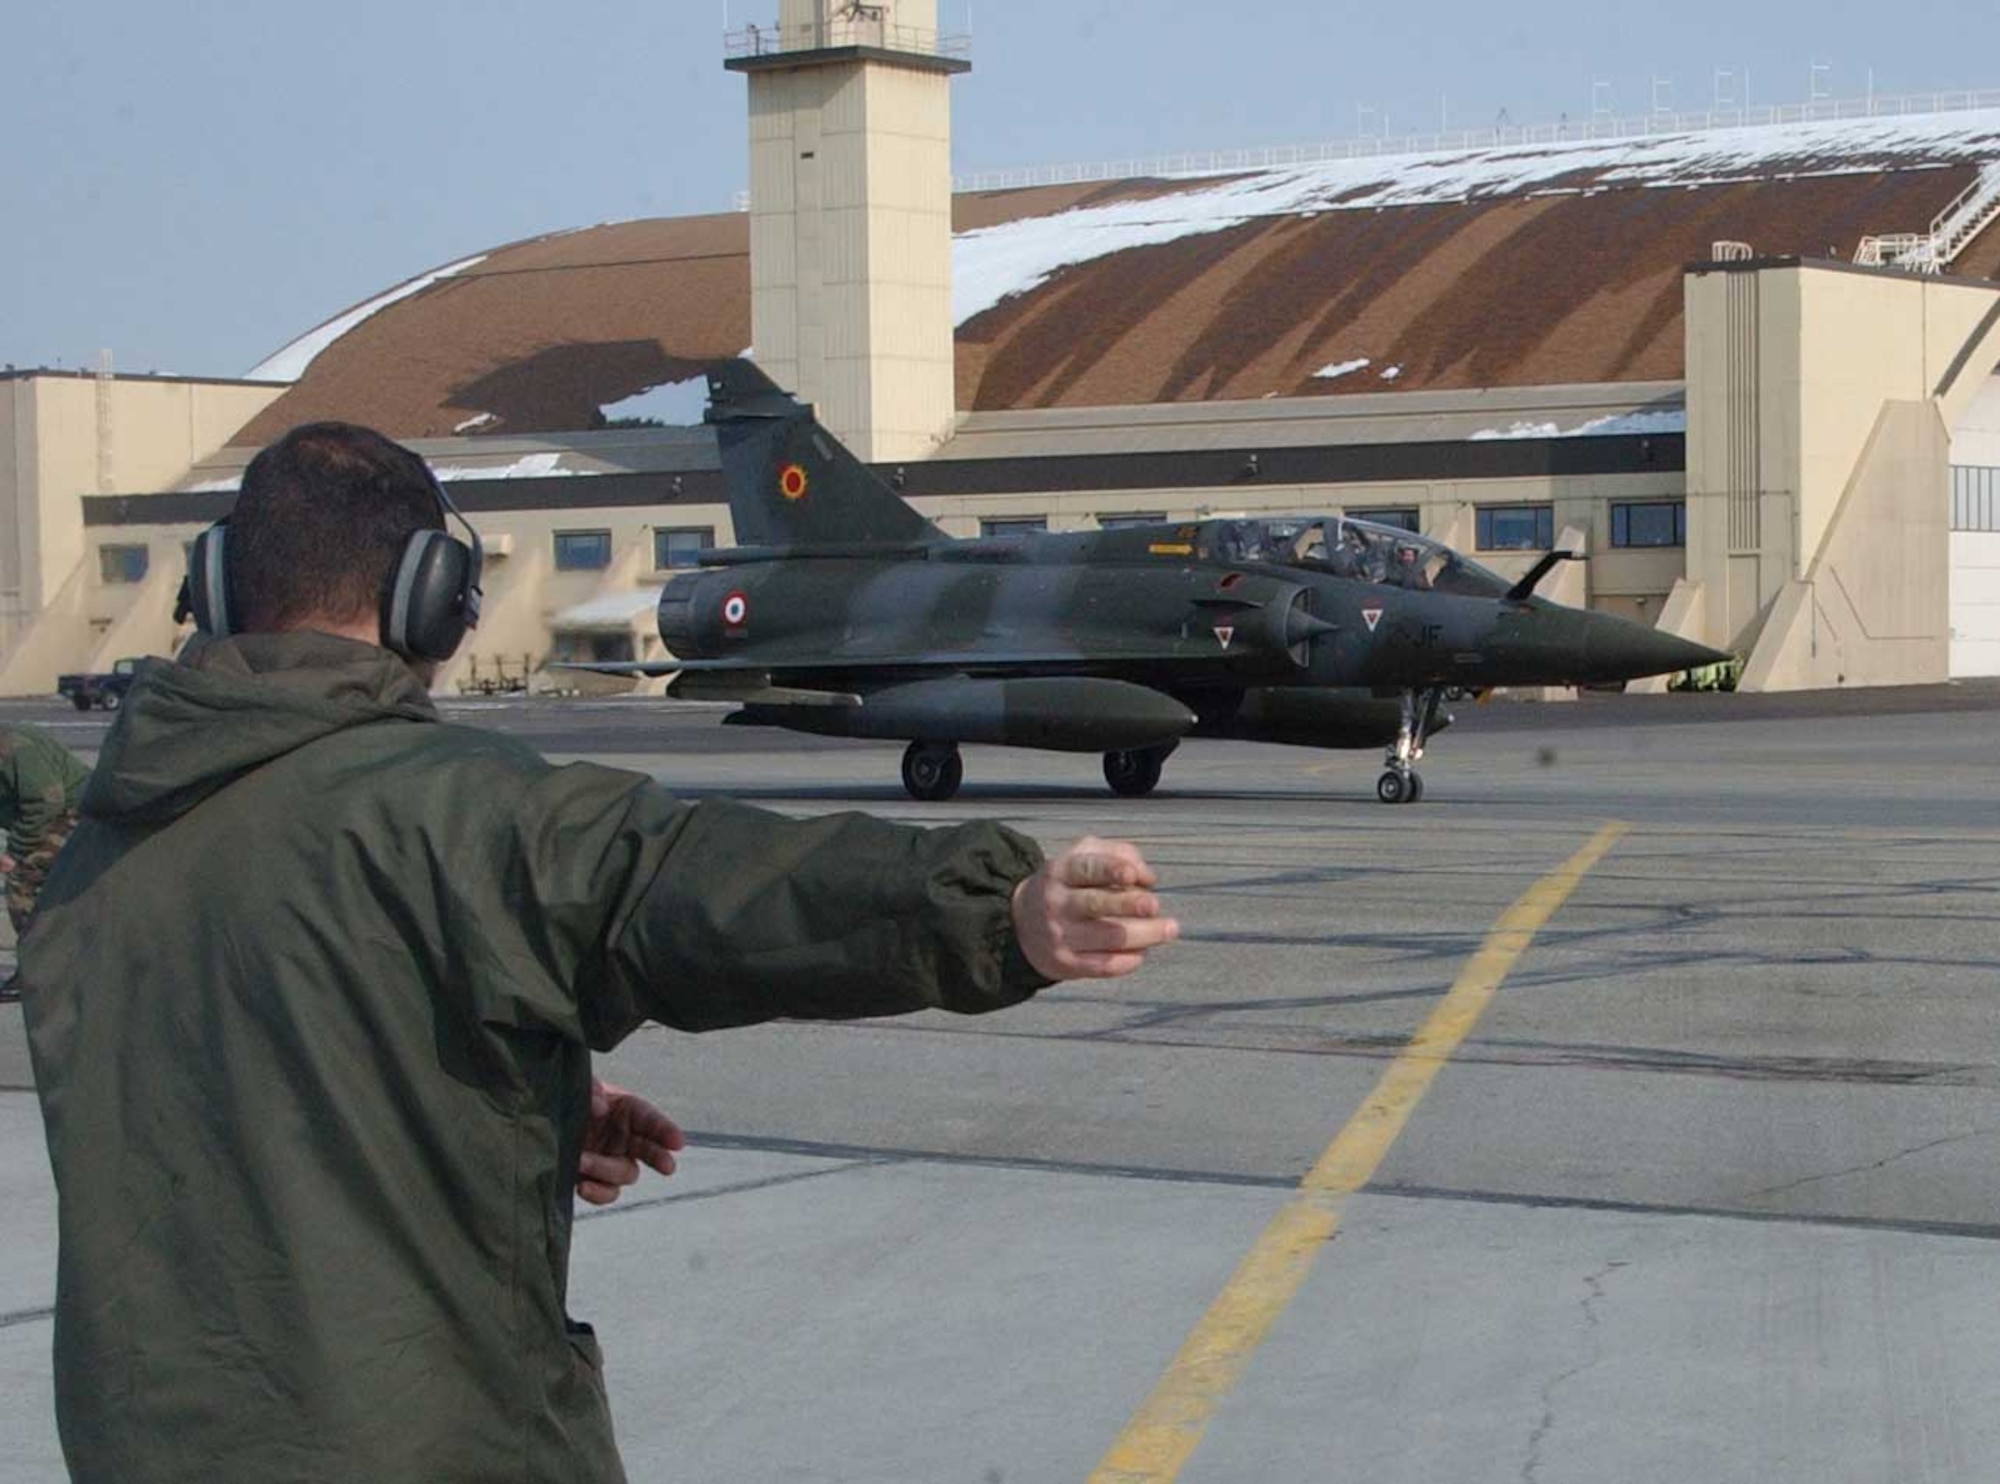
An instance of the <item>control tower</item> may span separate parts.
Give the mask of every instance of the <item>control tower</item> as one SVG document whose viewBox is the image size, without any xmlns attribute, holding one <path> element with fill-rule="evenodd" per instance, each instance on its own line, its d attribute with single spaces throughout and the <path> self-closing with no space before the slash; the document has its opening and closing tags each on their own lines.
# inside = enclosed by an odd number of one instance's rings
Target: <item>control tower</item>
<svg viewBox="0 0 2000 1484">
<path fill-rule="evenodd" d="M 950 434 L 955 415 L 950 222 L 951 199 L 949 78 L 970 68 L 965 39 L 938 35 L 936 0 L 782 0 L 778 21 L 730 31 L 725 66 L 746 75 L 749 89 L 752 312 L 755 359 L 772 378 L 817 405 L 822 422 L 866 460 L 923 458 Z"/>
</svg>

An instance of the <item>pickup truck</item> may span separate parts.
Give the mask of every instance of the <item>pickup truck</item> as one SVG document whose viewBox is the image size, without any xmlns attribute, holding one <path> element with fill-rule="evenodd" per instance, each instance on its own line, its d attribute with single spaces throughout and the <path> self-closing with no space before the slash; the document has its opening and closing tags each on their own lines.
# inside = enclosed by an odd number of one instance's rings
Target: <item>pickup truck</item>
<svg viewBox="0 0 2000 1484">
<path fill-rule="evenodd" d="M 138 658 L 123 658 L 115 662 L 111 673 L 71 674 L 59 676 L 57 693 L 69 699 L 78 711 L 87 711 L 95 707 L 108 711 L 117 709 L 122 703 L 124 696 L 136 677 Z"/>
</svg>

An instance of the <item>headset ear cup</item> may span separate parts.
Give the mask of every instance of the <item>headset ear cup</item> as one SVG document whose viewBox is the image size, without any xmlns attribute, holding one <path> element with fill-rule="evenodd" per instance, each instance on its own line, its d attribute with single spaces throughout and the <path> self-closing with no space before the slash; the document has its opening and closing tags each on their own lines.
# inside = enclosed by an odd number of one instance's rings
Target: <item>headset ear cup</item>
<svg viewBox="0 0 2000 1484">
<path fill-rule="evenodd" d="M 429 529 L 412 534 L 385 598 L 383 637 L 385 646 L 410 660 L 440 662 L 448 660 L 461 642 L 474 615 L 469 611 L 468 593 L 473 561 L 471 549 L 443 530 Z"/>
<path fill-rule="evenodd" d="M 226 638 L 232 633 L 226 560 L 226 522 L 220 522 L 196 536 L 189 550 L 188 574 L 184 586 L 185 604 L 200 631 L 213 638 Z"/>
</svg>

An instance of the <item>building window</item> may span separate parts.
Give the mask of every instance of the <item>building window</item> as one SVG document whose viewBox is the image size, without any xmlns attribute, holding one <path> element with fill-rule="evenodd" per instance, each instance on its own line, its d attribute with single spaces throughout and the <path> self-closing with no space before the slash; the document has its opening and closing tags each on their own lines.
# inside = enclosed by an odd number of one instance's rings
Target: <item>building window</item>
<svg viewBox="0 0 2000 1484">
<path fill-rule="evenodd" d="M 611 564 L 611 533 L 607 530 L 556 532 L 554 536 L 555 567 L 559 571 L 602 570 Z"/>
<path fill-rule="evenodd" d="M 654 533 L 655 570 L 685 569 L 699 566 L 703 553 L 714 547 L 714 529 L 710 527 L 657 529 Z"/>
<path fill-rule="evenodd" d="M 1106 530 L 1144 526 L 1165 523 L 1166 517 L 1165 512 L 1117 512 L 1098 514 L 1097 519 L 1100 528 Z"/>
<path fill-rule="evenodd" d="M 635 661 L 634 637 L 629 633 L 597 633 L 578 631 L 552 634 L 550 659 L 564 663 L 622 663 Z"/>
<path fill-rule="evenodd" d="M 1639 503 L 1615 503 L 1611 505 L 1611 544 L 1614 548 L 1679 547 L 1686 545 L 1686 506 L 1684 501 Z"/>
<path fill-rule="evenodd" d="M 982 537 L 1012 537 L 1047 531 L 1047 517 L 1006 517 L 980 520 L 980 532 Z"/>
<path fill-rule="evenodd" d="M 2000 467 L 1952 466 L 1952 484 L 1951 530 L 1959 532 L 2000 532 Z"/>
<path fill-rule="evenodd" d="M 1407 507 L 1355 509 L 1347 511 L 1347 518 L 1405 530 L 1414 533 L 1420 533 L 1419 510 Z"/>
<path fill-rule="evenodd" d="M 1477 547 L 1482 550 L 1549 550 L 1553 544 L 1553 507 L 1545 505 L 1479 507 L 1477 511 L 1476 534 Z"/>
<path fill-rule="evenodd" d="M 129 584 L 144 581 L 149 569 L 149 548 L 145 545 L 104 545 L 99 548 L 101 579 L 105 584 Z"/>
</svg>

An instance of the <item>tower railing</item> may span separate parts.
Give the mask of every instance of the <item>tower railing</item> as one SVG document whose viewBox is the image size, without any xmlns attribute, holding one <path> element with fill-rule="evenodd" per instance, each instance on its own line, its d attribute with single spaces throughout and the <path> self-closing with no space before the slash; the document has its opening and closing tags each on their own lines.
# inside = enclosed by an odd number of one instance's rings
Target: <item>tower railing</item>
<svg viewBox="0 0 2000 1484">
<path fill-rule="evenodd" d="M 970 56 L 970 36 L 891 23 L 885 7 L 862 4 L 830 19 L 799 25 L 751 24 L 725 32 L 725 55 L 731 60 L 856 47 L 917 55 L 961 59 Z"/>
</svg>

